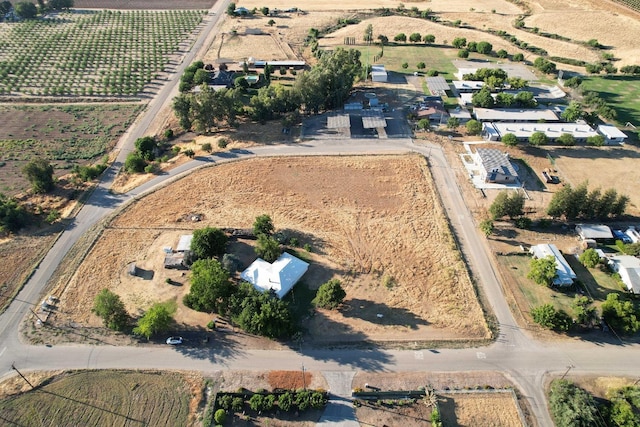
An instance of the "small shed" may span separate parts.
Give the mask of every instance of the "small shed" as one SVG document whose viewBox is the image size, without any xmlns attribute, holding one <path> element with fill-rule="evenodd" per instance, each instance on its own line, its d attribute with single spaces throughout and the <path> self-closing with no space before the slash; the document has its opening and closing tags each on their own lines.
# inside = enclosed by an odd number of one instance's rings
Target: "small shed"
<svg viewBox="0 0 640 427">
<path fill-rule="evenodd" d="M 569 265 L 564 257 L 555 245 L 551 244 L 539 244 L 531 247 L 530 252 L 534 258 L 540 259 L 549 256 L 553 256 L 556 263 L 556 276 L 553 280 L 553 284 L 557 286 L 571 286 L 577 277 L 575 273 Z"/>
<path fill-rule="evenodd" d="M 599 125 L 597 128 L 597 132 L 602 135 L 605 139 L 605 144 L 609 145 L 612 144 L 624 144 L 626 139 L 627 139 L 627 135 L 616 127 L 612 125 Z"/>
<path fill-rule="evenodd" d="M 608 226 L 601 224 L 597 225 L 583 224 L 579 224 L 575 226 L 575 230 L 582 240 L 594 240 L 596 241 L 613 240 L 613 234 L 611 230 Z"/>
<path fill-rule="evenodd" d="M 176 252 L 185 252 L 190 251 L 191 245 L 191 243 L 193 239 L 193 235 L 191 234 L 189 235 L 182 235 L 180 236 L 178 244 L 176 248 Z"/>
<path fill-rule="evenodd" d="M 185 259 L 185 252 L 178 252 L 165 255 L 164 264 L 164 268 L 169 269 L 180 269 L 180 270 L 188 268 Z"/>
<path fill-rule="evenodd" d="M 384 66 L 385 65 L 372 65 L 371 68 L 371 72 L 370 74 L 373 82 L 387 82 L 388 76 L 388 74 Z"/>
</svg>

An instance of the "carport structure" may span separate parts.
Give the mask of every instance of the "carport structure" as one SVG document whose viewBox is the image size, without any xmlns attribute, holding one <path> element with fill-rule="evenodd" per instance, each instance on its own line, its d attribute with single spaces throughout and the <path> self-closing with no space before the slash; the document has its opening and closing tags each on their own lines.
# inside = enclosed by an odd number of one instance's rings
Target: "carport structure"
<svg viewBox="0 0 640 427">
<path fill-rule="evenodd" d="M 340 114 L 336 115 L 327 117 L 327 129 L 337 129 L 344 130 L 350 128 L 350 118 L 349 114 Z"/>
<path fill-rule="evenodd" d="M 383 115 L 380 111 L 368 110 L 362 110 L 362 123 L 364 129 L 376 129 L 377 133 L 380 138 L 385 138 L 387 137 L 385 129 L 387 125 L 386 120 Z"/>
</svg>

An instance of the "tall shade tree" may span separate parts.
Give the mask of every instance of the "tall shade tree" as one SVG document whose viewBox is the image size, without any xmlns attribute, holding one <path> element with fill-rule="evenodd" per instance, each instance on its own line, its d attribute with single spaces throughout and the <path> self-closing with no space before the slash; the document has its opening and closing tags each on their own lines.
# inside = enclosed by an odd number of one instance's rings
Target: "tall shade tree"
<svg viewBox="0 0 640 427">
<path fill-rule="evenodd" d="M 173 322 L 173 317 L 176 311 L 176 302 L 171 301 L 160 303 L 154 303 L 137 322 L 137 326 L 133 330 L 134 334 L 142 336 L 148 339 L 154 335 L 167 331 Z"/>
<path fill-rule="evenodd" d="M 23 19 L 34 19 L 37 15 L 37 10 L 36 6 L 32 3 L 28 2 L 20 2 L 16 4 L 14 8 L 16 15 Z"/>
<path fill-rule="evenodd" d="M 372 24 L 368 24 L 365 30 L 363 38 L 364 41 L 369 44 L 373 41 L 373 28 Z"/>
<path fill-rule="evenodd" d="M 105 288 L 95 297 L 92 312 L 102 319 L 105 326 L 116 331 L 121 331 L 125 329 L 129 321 L 129 317 L 123 303 L 118 295 Z"/>
<path fill-rule="evenodd" d="M 620 299 L 620 294 L 613 292 L 608 294 L 605 302 L 601 305 L 602 315 L 611 328 L 612 328 L 619 334 L 632 334 L 640 330 L 640 315 L 631 301 Z"/>
<path fill-rule="evenodd" d="M 550 255 L 543 258 L 533 258 L 530 262 L 530 270 L 527 277 L 531 279 L 538 284 L 547 286 L 551 286 L 555 277 L 557 276 L 557 271 L 556 262 L 554 256 Z"/>
<path fill-rule="evenodd" d="M 224 255 L 228 239 L 225 233 L 221 229 L 210 227 L 206 227 L 206 228 L 194 230 L 190 250 L 198 259 L 211 258 Z"/>
<path fill-rule="evenodd" d="M 255 249 L 256 254 L 267 262 L 272 263 L 277 260 L 282 252 L 280 245 L 276 239 L 270 236 L 263 234 L 259 234 L 257 242 Z"/>
<path fill-rule="evenodd" d="M 208 312 L 214 312 L 222 314 L 226 314 L 229 306 L 229 299 L 233 293 L 233 287 L 229 279 L 229 274 L 216 259 L 203 259 L 194 262 L 191 268 L 192 273 L 191 280 L 191 287 L 189 293 L 184 297 L 183 301 L 185 305 L 197 311 Z"/>
<path fill-rule="evenodd" d="M 31 184 L 32 190 L 36 193 L 45 193 L 51 191 L 54 186 L 53 172 L 54 170 L 52 165 L 46 160 L 42 158 L 38 158 L 31 161 L 23 167 L 23 172 Z"/>
<path fill-rule="evenodd" d="M 601 425 L 601 420 L 596 403 L 591 395 L 585 390 L 566 380 L 561 379 L 552 381 L 549 393 L 549 407 L 552 415 L 557 426 L 589 427 Z"/>
<path fill-rule="evenodd" d="M 25 225 L 27 217 L 26 212 L 23 207 L 19 205 L 17 201 L 13 198 L 8 197 L 0 192 L 0 233 L 17 231 Z"/>
<path fill-rule="evenodd" d="M 506 190 L 502 190 L 496 197 L 489 209 L 490 215 L 491 213 L 493 220 L 508 216 L 512 219 L 523 215 L 524 201 L 524 196 L 517 192 L 510 192 Z"/>
</svg>

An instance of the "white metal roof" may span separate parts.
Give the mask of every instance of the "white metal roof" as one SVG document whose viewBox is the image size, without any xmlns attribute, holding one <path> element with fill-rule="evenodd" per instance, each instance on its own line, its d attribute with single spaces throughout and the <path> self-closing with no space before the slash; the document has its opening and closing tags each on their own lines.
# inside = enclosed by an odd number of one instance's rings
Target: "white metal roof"
<svg viewBox="0 0 640 427">
<path fill-rule="evenodd" d="M 604 136 L 609 139 L 615 139 L 619 138 L 626 139 L 627 135 L 616 127 L 612 125 L 599 125 L 597 129 L 599 133 L 600 133 Z"/>
<path fill-rule="evenodd" d="M 374 72 L 382 72 L 386 73 L 386 70 L 384 65 L 378 64 L 373 64 L 375 65 L 371 65 L 372 74 Z"/>
<path fill-rule="evenodd" d="M 386 120 L 380 111 L 368 110 L 364 110 L 362 113 L 362 118 L 363 128 L 368 129 L 386 127 L 387 125 Z"/>
<path fill-rule="evenodd" d="M 485 124 L 493 128 L 502 136 L 508 133 L 513 133 L 518 139 L 527 138 L 536 132 L 543 132 L 548 138 L 555 139 L 566 133 L 573 135 L 576 139 L 582 139 L 599 134 L 586 124 L 568 123 L 507 123 L 491 122 Z"/>
<path fill-rule="evenodd" d="M 502 121 L 509 122 L 526 121 L 535 122 L 543 120 L 547 122 L 550 121 L 557 121 L 559 120 L 557 116 L 552 110 L 546 109 L 512 109 L 500 108 L 492 109 L 475 107 L 473 111 L 478 121 Z"/>
<path fill-rule="evenodd" d="M 260 258 L 256 259 L 248 268 L 241 273 L 242 278 L 253 285 L 258 291 L 266 291 L 273 289 L 279 299 L 286 295 L 307 271 L 309 264 L 290 254 L 285 252 L 273 263 L 271 264 Z"/>
<path fill-rule="evenodd" d="M 610 263 L 615 265 L 617 271 L 624 270 L 626 274 L 620 274 L 623 281 L 629 290 L 636 294 L 640 294 L 640 261 L 637 257 L 626 255 L 619 255 L 610 258 Z"/>
<path fill-rule="evenodd" d="M 456 80 L 451 82 L 456 90 L 479 90 L 483 87 L 485 83 L 482 81 L 470 81 Z"/>
<path fill-rule="evenodd" d="M 177 246 L 176 249 L 177 252 L 185 252 L 190 250 L 191 244 L 193 237 L 192 233 L 191 235 L 181 235 Z"/>
<path fill-rule="evenodd" d="M 331 116 L 327 117 L 327 129 L 339 129 L 350 128 L 350 118 L 349 114 L 338 114 L 340 115 Z"/>
<path fill-rule="evenodd" d="M 535 258 L 544 258 L 550 255 L 554 257 L 556 262 L 556 270 L 557 276 L 553 281 L 554 284 L 559 286 L 566 285 L 571 285 L 573 281 L 577 277 L 575 273 L 569 265 L 564 257 L 555 245 L 551 244 L 539 244 L 531 247 L 530 251 Z"/>
<path fill-rule="evenodd" d="M 604 225 L 578 224 L 576 227 L 576 232 L 584 239 L 613 239 L 613 234 L 611 230 L 608 226 Z"/>
</svg>

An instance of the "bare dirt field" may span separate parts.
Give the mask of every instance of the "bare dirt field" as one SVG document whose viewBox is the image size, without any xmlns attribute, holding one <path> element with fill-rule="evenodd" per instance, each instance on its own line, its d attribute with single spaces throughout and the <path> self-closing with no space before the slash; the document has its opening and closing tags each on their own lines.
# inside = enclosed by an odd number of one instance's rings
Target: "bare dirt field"
<svg viewBox="0 0 640 427">
<path fill-rule="evenodd" d="M 154 301 L 176 299 L 179 303 L 176 321 L 190 325 L 204 325 L 211 318 L 181 306 L 181 296 L 188 291 L 188 275 L 162 269 L 163 247 L 175 246 L 179 235 L 206 225 L 221 227 L 250 227 L 256 216 L 265 213 L 271 215 L 277 228 L 303 234 L 302 242 L 311 244 L 316 272 L 303 280 L 313 290 L 333 275 L 344 281 L 347 292 L 344 309 L 336 312 L 319 311 L 305 326 L 316 343 L 364 340 L 386 341 L 464 339 L 487 338 L 488 332 L 477 300 L 468 297 L 473 291 L 464 265 L 456 251 L 424 159 L 418 156 L 256 159 L 204 169 L 148 196 L 125 210 L 107 228 L 64 291 L 60 287 L 61 307 L 54 321 L 98 326 L 101 322 L 90 312 L 91 300 L 105 286 L 120 294 L 131 313 L 137 315 Z M 135 261 L 138 267 L 148 272 L 148 280 L 127 275 L 127 265 Z M 204 220 L 198 223 L 184 222 L 184 217 L 194 213 L 202 215 Z M 172 286 L 165 283 L 167 276 L 184 286 Z"/>
<path fill-rule="evenodd" d="M 523 426 L 518 409 L 519 403 L 511 392 L 485 392 L 477 390 L 465 392 L 465 389 L 474 389 L 488 386 L 501 389 L 511 387 L 511 383 L 501 374 L 489 372 L 482 372 L 459 374 L 425 373 L 358 373 L 354 379 L 353 388 L 366 390 L 365 384 L 385 391 L 398 390 L 417 390 L 424 387 L 430 387 L 436 390 L 458 390 L 454 392 L 437 392 L 439 409 L 444 425 L 479 426 Z M 387 408 L 372 404 L 357 407 L 356 414 L 361 425 L 381 425 L 416 427 L 425 425 L 430 418 L 431 410 L 422 400 L 413 405 Z M 522 407 L 523 414 L 527 413 L 526 407 Z"/>
</svg>

